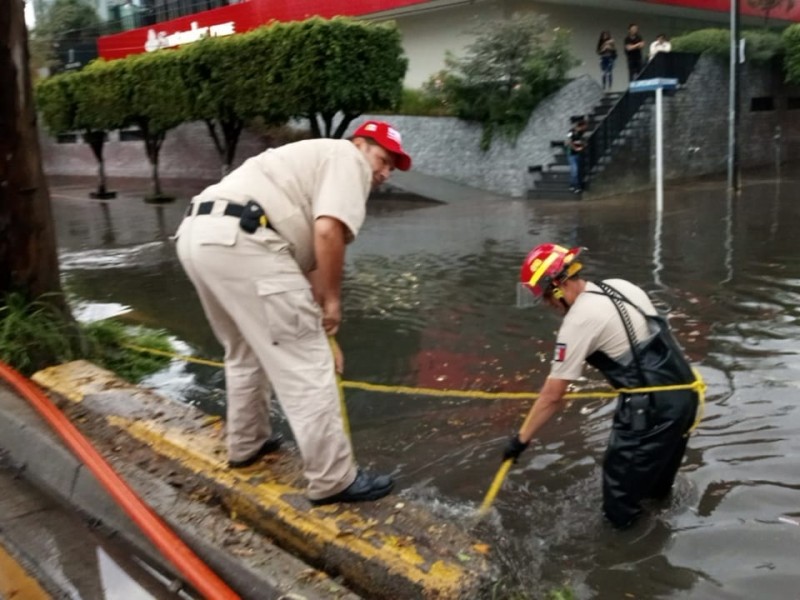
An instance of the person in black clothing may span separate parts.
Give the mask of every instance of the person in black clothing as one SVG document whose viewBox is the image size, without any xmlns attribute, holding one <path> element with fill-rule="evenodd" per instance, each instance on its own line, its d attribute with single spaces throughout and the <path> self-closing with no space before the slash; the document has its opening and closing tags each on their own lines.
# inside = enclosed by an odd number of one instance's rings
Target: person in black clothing
<svg viewBox="0 0 800 600">
<path fill-rule="evenodd" d="M 628 34 L 624 41 L 624 45 L 628 63 L 629 75 L 629 81 L 635 80 L 641 71 L 642 67 L 642 50 L 644 46 L 644 41 L 639 34 L 638 25 L 632 23 L 629 25 Z"/>
<path fill-rule="evenodd" d="M 570 189 L 573 193 L 578 194 L 582 193 L 583 189 L 582 164 L 582 155 L 586 145 L 584 137 L 588 124 L 585 118 L 582 118 L 574 124 L 568 133 L 565 144 L 570 170 Z"/>
</svg>

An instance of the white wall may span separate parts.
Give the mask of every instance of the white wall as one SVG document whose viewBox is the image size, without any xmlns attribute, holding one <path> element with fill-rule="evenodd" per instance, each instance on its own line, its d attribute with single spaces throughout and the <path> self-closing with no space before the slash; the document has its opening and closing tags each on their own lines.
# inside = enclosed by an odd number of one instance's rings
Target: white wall
<svg viewBox="0 0 800 600">
<path fill-rule="evenodd" d="M 512 16 L 516 12 L 532 11 L 549 16 L 551 26 L 571 29 L 572 51 L 582 63 L 571 72 L 572 77 L 587 74 L 599 80 L 600 74 L 599 62 L 595 50 L 600 30 L 609 29 L 617 42 L 619 56 L 614 73 L 614 89 L 622 91 L 628 84 L 627 69 L 622 43 L 629 23 L 637 22 L 647 46 L 661 32 L 671 38 L 692 30 L 708 27 L 726 27 L 728 14 L 657 5 L 637 0 L 604 0 L 603 7 L 599 6 L 600 0 L 572 0 L 568 2 L 534 2 L 523 0 L 478 0 L 467 4 L 390 17 L 396 22 L 403 35 L 406 54 L 409 59 L 409 68 L 406 78 L 406 87 L 418 88 L 433 74 L 444 67 L 445 52 L 449 50 L 457 56 L 462 56 L 465 48 L 474 37 L 467 32 L 486 20 Z"/>
</svg>

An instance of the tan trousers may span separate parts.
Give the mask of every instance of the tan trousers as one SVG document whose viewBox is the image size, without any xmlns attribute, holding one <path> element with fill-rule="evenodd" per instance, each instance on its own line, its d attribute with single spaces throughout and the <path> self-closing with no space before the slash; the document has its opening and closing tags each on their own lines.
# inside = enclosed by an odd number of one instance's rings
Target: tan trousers
<svg viewBox="0 0 800 600">
<path fill-rule="evenodd" d="M 303 458 L 309 498 L 318 499 L 343 491 L 355 478 L 356 471 L 350 443 L 344 431 L 331 349 L 321 324 L 321 312 L 312 295 L 310 285 L 289 252 L 288 245 L 272 230 L 260 228 L 252 235 L 240 230 L 237 218 L 222 215 L 226 202 L 216 201 L 212 214 L 186 217 L 177 232 L 177 254 L 197 292 L 212 329 L 225 350 L 225 373 L 227 392 L 227 444 L 229 460 L 241 460 L 252 456 L 270 436 L 269 403 L 272 387 L 287 418 Z"/>
</svg>

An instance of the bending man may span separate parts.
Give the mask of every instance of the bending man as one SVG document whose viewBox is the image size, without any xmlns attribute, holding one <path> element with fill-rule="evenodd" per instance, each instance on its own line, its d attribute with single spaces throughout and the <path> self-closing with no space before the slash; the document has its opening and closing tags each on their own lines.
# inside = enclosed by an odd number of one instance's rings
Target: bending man
<svg viewBox="0 0 800 600">
<path fill-rule="evenodd" d="M 614 388 L 638 389 L 659 386 L 679 386 L 675 390 L 620 394 L 603 466 L 603 513 L 619 529 L 630 525 L 641 513 L 640 501 L 647 498 L 662 499 L 668 496 L 684 454 L 697 409 L 698 395 L 690 386 L 695 380 L 694 373 L 664 319 L 658 315 L 645 291 L 630 282 L 620 279 L 609 279 L 596 284 L 580 278 L 578 273 L 583 265 L 576 260 L 582 248 L 569 249 L 553 244 L 542 244 L 532 250 L 523 263 L 520 277 L 521 299 L 541 299 L 564 316 L 556 341 L 555 355 L 550 374 L 519 433 L 508 442 L 502 458 L 516 460 L 539 430 L 563 405 L 563 397 L 570 382 L 579 378 L 585 362 L 600 370 Z"/>
<path fill-rule="evenodd" d="M 359 126 L 351 140 L 316 139 L 292 143 L 257 155 L 194 198 L 177 233 L 177 250 L 181 263 L 195 287 L 211 327 L 225 350 L 228 464 L 232 468 L 248 467 L 279 448 L 281 439 L 273 436 L 269 416 L 269 402 L 273 388 L 291 427 L 304 462 L 308 498 L 314 504 L 378 499 L 391 491 L 393 483 L 390 477 L 357 470 L 341 416 L 334 361 L 327 337 L 337 333 L 342 315 L 340 294 L 346 244 L 354 240 L 365 218 L 369 190 L 385 182 L 394 168 L 409 170 L 412 161 L 401 145 L 400 134 L 385 122 L 369 121 Z M 341 357 L 337 357 L 336 369 L 341 371 Z"/>
</svg>

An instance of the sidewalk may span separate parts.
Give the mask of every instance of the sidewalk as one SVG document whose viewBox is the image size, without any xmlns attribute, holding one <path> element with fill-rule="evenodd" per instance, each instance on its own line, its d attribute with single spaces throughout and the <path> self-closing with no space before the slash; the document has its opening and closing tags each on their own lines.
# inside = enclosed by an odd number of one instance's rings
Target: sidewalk
<svg viewBox="0 0 800 600">
<path fill-rule="evenodd" d="M 183 496 L 178 489 L 135 465 L 116 462 L 112 465 L 148 503 L 204 561 L 244 598 L 286 598 L 310 600 L 355 600 L 359 597 L 325 575 L 273 545 L 267 538 L 249 529 L 245 535 L 235 529 L 231 530 L 231 522 L 225 515 L 201 502 Z M 3 382 L 0 386 L 0 448 L 5 456 L 5 463 L 17 470 L 23 478 L 94 522 L 101 523 L 113 530 L 150 562 L 176 579 L 183 580 L 178 574 L 113 501 L 92 475 L 73 455 L 25 400 Z M 248 552 L 236 554 L 245 547 Z"/>
<path fill-rule="evenodd" d="M 453 599 L 480 597 L 490 583 L 491 569 L 480 542 L 462 527 L 438 520 L 423 506 L 391 496 L 373 503 L 312 507 L 304 495 L 299 457 L 291 445 L 272 459 L 250 469 L 232 471 L 226 467 L 221 423 L 190 406 L 175 403 L 120 381 L 108 372 L 82 360 L 37 372 L 33 378 L 40 386 L 58 393 L 61 409 L 106 458 L 112 466 L 208 565 L 244 598 L 354 599 L 353 588 L 370 598 L 393 600 L 424 598 Z M 25 402 L 3 385 L 0 389 L 0 447 L 26 478 L 89 516 L 110 526 L 152 561 L 178 577 L 77 460 Z M 328 576 L 311 566 L 325 567 Z"/>
</svg>

